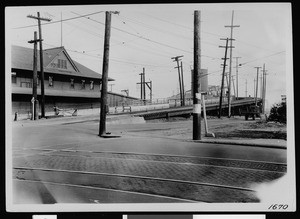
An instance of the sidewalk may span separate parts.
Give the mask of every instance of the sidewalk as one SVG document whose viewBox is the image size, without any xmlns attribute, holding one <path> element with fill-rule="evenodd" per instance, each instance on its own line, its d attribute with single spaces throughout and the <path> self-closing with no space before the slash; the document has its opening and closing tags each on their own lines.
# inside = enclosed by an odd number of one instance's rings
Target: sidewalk
<svg viewBox="0 0 300 219">
<path fill-rule="evenodd" d="M 198 142 L 205 143 L 224 144 L 238 145 L 249 146 L 264 147 L 271 148 L 286 149 L 287 147 L 287 141 L 280 139 L 251 139 L 247 138 L 233 139 L 215 138 L 205 137 L 201 139 L 203 140 L 195 141 Z"/>
</svg>

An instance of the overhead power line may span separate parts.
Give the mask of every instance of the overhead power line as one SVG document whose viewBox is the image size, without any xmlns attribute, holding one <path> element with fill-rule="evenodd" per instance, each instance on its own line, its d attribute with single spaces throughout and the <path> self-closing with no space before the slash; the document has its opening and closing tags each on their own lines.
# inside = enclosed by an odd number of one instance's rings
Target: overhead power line
<svg viewBox="0 0 300 219">
<path fill-rule="evenodd" d="M 133 65 L 137 65 L 153 67 L 170 68 L 171 68 L 171 66 L 163 65 L 158 65 L 143 63 L 139 63 L 135 62 L 125 61 L 114 58 L 110 58 L 110 60 L 115 62 L 127 64 Z M 102 57 L 102 55 L 95 55 L 89 54 L 83 51 L 83 52 L 78 51 L 74 50 L 66 49 L 66 51 L 72 52 L 87 56 L 92 57 L 97 59 L 101 59 Z M 56 46 L 44 43 L 45 44 L 49 46 L 56 47 Z"/>
<path fill-rule="evenodd" d="M 270 55 L 258 58 L 247 62 L 242 63 L 239 65 L 244 65 L 249 63 L 254 62 L 258 60 L 266 58 L 280 54 L 285 52 L 286 51 L 281 51 Z"/>
<path fill-rule="evenodd" d="M 47 25 L 56 23 L 60 23 L 60 22 L 72 20 L 80 18 L 89 16 L 97 14 L 104 12 L 105 11 L 98 11 L 100 12 L 96 12 L 88 14 L 82 15 L 75 17 L 70 18 L 57 21 L 46 23 L 40 24 L 43 25 Z M 34 27 L 38 25 L 27 25 L 29 26 L 25 26 L 13 28 L 14 29 L 21 29 L 30 27 Z"/>
</svg>

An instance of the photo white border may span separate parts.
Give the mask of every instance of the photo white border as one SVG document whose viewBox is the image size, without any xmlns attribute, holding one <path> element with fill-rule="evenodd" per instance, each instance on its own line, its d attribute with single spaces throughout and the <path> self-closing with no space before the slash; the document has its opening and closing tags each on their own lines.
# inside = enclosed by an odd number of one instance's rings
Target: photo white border
<svg viewBox="0 0 300 219">
<path fill-rule="evenodd" d="M 199 203 L 195 203 L 187 204 L 183 203 L 161 204 L 143 204 L 139 203 L 131 204 L 46 204 L 13 204 L 12 195 L 12 158 L 12 147 L 11 142 L 12 136 L 11 97 L 11 79 L 10 75 L 11 69 L 11 65 L 9 57 L 11 57 L 10 44 L 9 39 L 5 37 L 5 65 L 5 79 L 6 97 L 5 95 L 6 123 L 6 173 L 6 210 L 9 212 L 153 212 L 164 212 L 168 211 L 175 212 L 206 212 L 211 211 L 216 212 L 240 212 L 247 211 L 272 212 L 275 210 L 269 210 L 270 203 Z M 288 10 L 290 15 L 289 19 L 291 24 L 288 35 L 289 43 L 286 49 L 286 60 L 287 102 L 287 125 L 287 137 L 288 135 L 287 144 L 287 168 L 288 166 L 287 176 L 290 183 L 289 188 L 292 194 L 295 194 L 288 203 L 290 207 L 285 211 L 292 212 L 296 210 L 296 189 L 295 166 L 295 152 L 294 119 L 294 94 L 293 81 L 292 28 L 291 3 L 274 3 L 275 4 L 281 4 L 283 10 Z M 231 4 L 217 3 L 212 4 L 187 4 L 196 10 L 242 10 L 247 4 L 247 10 L 254 10 L 258 8 L 267 7 L 273 3 L 235 3 Z M 108 10 L 120 10 L 120 8 L 132 7 L 134 5 L 101 5 Z M 151 6 L 144 4 L 138 6 L 144 9 Z M 56 7 L 53 5 L 49 6 L 40 6 L 41 10 L 48 7 Z M 175 7 L 185 6 L 186 4 L 174 4 Z M 170 4 L 160 4 L 160 7 L 166 5 L 170 6 Z M 5 20 L 6 27 L 9 21 Z M 5 29 L 6 36 L 9 30 Z M 74 5 L 75 8 L 80 5 Z M 60 8 L 65 6 L 56 6 Z M 286 203 L 277 203 L 281 205 Z M 155 4 L 150 5 L 155 7 Z M 71 5 L 66 6 L 71 8 Z"/>
</svg>

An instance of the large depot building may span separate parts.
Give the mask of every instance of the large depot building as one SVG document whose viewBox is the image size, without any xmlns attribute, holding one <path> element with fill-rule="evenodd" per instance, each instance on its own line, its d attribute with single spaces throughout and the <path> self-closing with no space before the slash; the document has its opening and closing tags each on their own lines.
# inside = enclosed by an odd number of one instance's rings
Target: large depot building
<svg viewBox="0 0 300 219">
<path fill-rule="evenodd" d="M 45 106 L 45 110 L 46 114 L 50 112 L 53 113 L 53 107 L 56 106 L 62 109 L 83 109 L 100 108 L 100 90 L 102 75 L 71 59 L 64 47 L 56 47 L 58 48 L 47 49 L 43 51 L 44 68 Z M 29 114 L 31 111 L 32 85 L 33 75 L 33 49 L 17 46 L 12 46 L 11 55 L 11 80 L 12 84 L 11 88 L 12 98 L 12 113 L 25 114 Z M 108 92 L 108 104 L 110 107 L 115 106 L 120 106 L 125 103 L 130 104 L 134 101 L 138 101 L 138 98 L 131 97 L 116 93 Z M 41 87 L 40 78 L 38 78 L 38 85 L 37 90 L 38 94 L 39 106 L 41 101 Z M 38 75 L 40 74 L 39 57 L 39 51 L 38 54 Z M 114 81 L 114 79 L 109 78 L 108 81 Z"/>
</svg>

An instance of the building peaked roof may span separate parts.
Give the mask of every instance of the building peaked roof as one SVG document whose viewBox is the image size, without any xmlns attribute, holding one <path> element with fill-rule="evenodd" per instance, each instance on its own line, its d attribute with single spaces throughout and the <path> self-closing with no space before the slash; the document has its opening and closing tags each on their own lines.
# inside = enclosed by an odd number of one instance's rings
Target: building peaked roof
<svg viewBox="0 0 300 219">
<path fill-rule="evenodd" d="M 67 52 L 64 47 L 57 47 L 55 48 L 47 49 L 43 51 L 43 60 L 44 72 L 52 73 L 56 74 L 74 76 L 90 78 L 97 79 L 102 79 L 102 75 L 75 61 L 71 59 L 71 58 Z M 11 56 L 12 54 L 11 60 L 12 68 L 19 69 L 28 70 L 33 71 L 33 49 L 13 45 L 12 47 Z M 54 61 L 56 57 L 63 54 L 67 58 L 68 62 L 72 65 L 72 69 L 64 69 L 56 68 L 52 66 L 50 68 L 50 64 Z M 38 60 L 37 64 L 38 72 L 40 69 L 39 51 L 37 55 Z M 111 78 L 108 78 L 109 81 L 115 81 Z"/>
<path fill-rule="evenodd" d="M 74 71 L 79 71 L 77 67 L 74 62 L 68 54 L 64 47 L 62 46 L 63 47 L 58 47 L 44 50 L 44 66 L 48 67 L 51 62 L 59 55 L 62 53 L 64 54 L 74 69 Z"/>
</svg>

